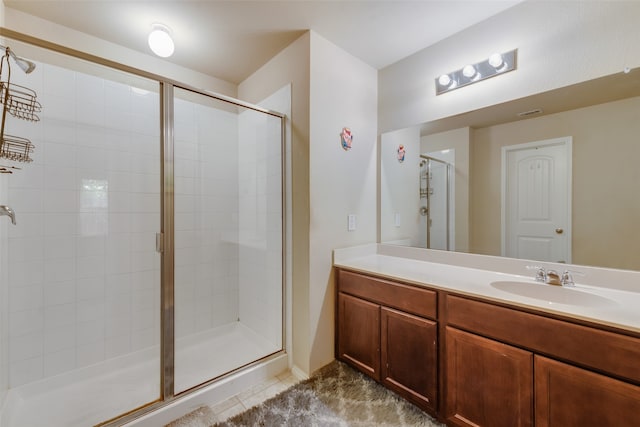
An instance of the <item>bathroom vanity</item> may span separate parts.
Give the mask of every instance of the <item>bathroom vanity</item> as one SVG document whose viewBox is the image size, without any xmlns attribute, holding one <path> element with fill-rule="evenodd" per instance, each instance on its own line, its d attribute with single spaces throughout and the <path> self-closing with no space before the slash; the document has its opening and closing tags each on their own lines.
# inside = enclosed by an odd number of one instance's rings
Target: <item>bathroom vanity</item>
<svg viewBox="0 0 640 427">
<path fill-rule="evenodd" d="M 429 412 L 434 413 L 437 409 L 437 339 L 438 335 L 437 318 L 437 292 L 431 290 L 339 269 L 338 273 L 337 318 L 337 338 L 336 342 L 338 358 L 345 361 Z"/>
<path fill-rule="evenodd" d="M 347 251 L 333 254 L 337 281 L 336 314 L 336 357 L 368 375 L 451 426 L 623 426 L 635 423 L 640 412 L 640 293 L 623 284 L 624 289 L 579 285 L 570 289 L 535 283 L 532 277 L 420 260 L 413 251 L 411 257 Z"/>
</svg>

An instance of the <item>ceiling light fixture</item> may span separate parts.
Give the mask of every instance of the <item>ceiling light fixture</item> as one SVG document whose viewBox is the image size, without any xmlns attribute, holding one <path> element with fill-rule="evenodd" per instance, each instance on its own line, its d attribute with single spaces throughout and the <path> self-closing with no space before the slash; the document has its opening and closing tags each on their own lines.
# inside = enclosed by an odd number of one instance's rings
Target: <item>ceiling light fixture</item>
<svg viewBox="0 0 640 427">
<path fill-rule="evenodd" d="M 441 75 L 435 79 L 436 95 L 437 95 L 501 74 L 511 71 L 516 69 L 516 59 L 517 49 L 508 52 L 492 54 L 488 59 L 475 64 L 469 64 L 461 69 L 445 74 Z"/>
<path fill-rule="evenodd" d="M 156 55 L 164 58 L 169 57 L 174 53 L 174 43 L 171 37 L 171 32 L 169 28 L 162 24 L 154 23 L 152 26 L 152 30 L 148 37 L 148 43 L 150 48 Z"/>
</svg>

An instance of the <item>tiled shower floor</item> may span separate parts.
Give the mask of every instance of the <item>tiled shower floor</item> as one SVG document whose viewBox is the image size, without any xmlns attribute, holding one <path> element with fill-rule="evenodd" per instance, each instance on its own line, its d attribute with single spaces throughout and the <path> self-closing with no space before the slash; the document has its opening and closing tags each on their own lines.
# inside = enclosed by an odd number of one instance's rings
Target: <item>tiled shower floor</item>
<svg viewBox="0 0 640 427">
<path fill-rule="evenodd" d="M 159 364 L 158 349 L 135 355 L 136 361 L 129 356 L 27 385 L 11 390 L 5 404 L 7 427 L 84 427 L 97 424 L 150 402 L 158 399 L 160 387 L 159 382 Z M 240 323 L 236 323 L 178 342 L 176 348 L 175 389 L 178 393 L 278 350 L 276 346 L 268 343 Z"/>
</svg>

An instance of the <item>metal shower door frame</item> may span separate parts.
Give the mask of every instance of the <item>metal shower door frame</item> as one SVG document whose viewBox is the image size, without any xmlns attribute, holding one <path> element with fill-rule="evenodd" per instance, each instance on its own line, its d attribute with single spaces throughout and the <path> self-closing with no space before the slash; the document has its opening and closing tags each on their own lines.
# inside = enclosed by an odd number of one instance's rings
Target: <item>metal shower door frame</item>
<svg viewBox="0 0 640 427">
<path fill-rule="evenodd" d="M 427 204 L 427 212 L 426 219 L 427 223 L 426 227 L 427 231 L 427 249 L 431 246 L 430 242 L 431 232 L 430 228 L 431 224 L 431 194 L 430 190 L 431 188 L 430 184 L 431 178 L 431 162 L 435 162 L 443 164 L 446 169 L 446 193 L 445 208 L 446 210 L 445 221 L 446 239 L 445 250 L 450 251 L 450 194 L 451 168 L 451 163 L 423 154 L 420 154 L 420 158 L 426 160 L 427 174 L 426 180 L 427 182 L 426 194 Z"/>
</svg>

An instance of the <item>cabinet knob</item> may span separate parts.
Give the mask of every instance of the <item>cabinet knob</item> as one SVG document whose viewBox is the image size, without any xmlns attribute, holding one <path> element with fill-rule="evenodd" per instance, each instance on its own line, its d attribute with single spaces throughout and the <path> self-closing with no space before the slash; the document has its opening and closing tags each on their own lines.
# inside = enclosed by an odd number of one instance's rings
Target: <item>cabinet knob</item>
<svg viewBox="0 0 640 427">
<path fill-rule="evenodd" d="M 555 230 L 556 234 L 562 234 L 564 230 L 561 228 L 556 228 Z"/>
</svg>

